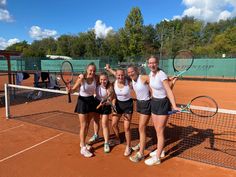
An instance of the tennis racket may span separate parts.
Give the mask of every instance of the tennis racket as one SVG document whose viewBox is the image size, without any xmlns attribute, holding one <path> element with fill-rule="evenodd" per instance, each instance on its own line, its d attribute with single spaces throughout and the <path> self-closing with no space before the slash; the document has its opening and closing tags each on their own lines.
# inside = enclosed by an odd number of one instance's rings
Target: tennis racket
<svg viewBox="0 0 236 177">
<path fill-rule="evenodd" d="M 218 110 L 218 105 L 216 101 L 212 98 L 208 96 L 199 96 L 194 98 L 185 106 L 181 106 L 181 111 L 176 110 L 170 111 L 169 110 L 168 114 L 172 114 L 180 112 L 187 113 L 191 113 L 197 116 L 202 117 L 209 118 L 207 117 L 212 117 L 217 114 Z"/>
<path fill-rule="evenodd" d="M 116 107 L 109 98 L 111 98 L 112 94 L 109 94 L 108 96 L 102 99 L 100 103 L 96 108 L 97 109 L 98 109 L 106 103 L 112 107 L 110 108 L 114 111 L 113 112 L 117 113 L 117 111 Z"/>
<path fill-rule="evenodd" d="M 178 51 L 175 55 L 173 59 L 173 68 L 175 73 L 175 77 L 179 77 L 180 76 L 190 69 L 193 64 L 194 60 L 194 56 L 192 52 L 189 50 L 181 50 L 179 51 Z"/>
<path fill-rule="evenodd" d="M 69 88 L 71 83 L 73 79 L 73 68 L 72 64 L 68 61 L 64 61 L 61 66 L 61 77 L 67 88 Z M 68 94 L 68 103 L 71 103 L 71 96 L 69 91 Z"/>
</svg>

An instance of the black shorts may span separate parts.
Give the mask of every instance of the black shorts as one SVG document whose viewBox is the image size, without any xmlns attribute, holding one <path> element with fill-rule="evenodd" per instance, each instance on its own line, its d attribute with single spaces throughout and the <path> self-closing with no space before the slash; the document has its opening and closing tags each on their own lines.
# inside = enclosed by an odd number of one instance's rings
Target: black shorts
<svg viewBox="0 0 236 177">
<path fill-rule="evenodd" d="M 102 106 L 98 109 L 96 109 L 96 113 L 98 113 L 102 115 L 107 115 L 111 114 L 111 106 L 109 105 L 104 105 Z M 96 108 L 100 103 L 100 99 L 99 101 L 96 97 L 95 100 Z"/>
<path fill-rule="evenodd" d="M 86 114 L 91 112 L 95 112 L 96 110 L 96 104 L 94 96 L 85 97 L 81 96 L 79 96 L 78 99 L 77 104 L 75 108 L 75 111 L 73 111 L 77 113 Z"/>
<path fill-rule="evenodd" d="M 137 112 L 141 114 L 147 115 L 151 115 L 151 99 L 149 100 L 137 100 L 136 109 Z"/>
<path fill-rule="evenodd" d="M 115 107 L 116 106 L 117 113 L 120 114 L 126 113 L 127 114 L 132 114 L 133 112 L 133 101 L 134 100 L 130 99 L 126 101 L 121 101 L 117 100 L 116 103 Z"/>
<path fill-rule="evenodd" d="M 151 113 L 157 115 L 168 115 L 168 111 L 171 111 L 171 104 L 168 98 L 166 97 L 164 98 L 152 98 L 151 101 Z"/>
</svg>

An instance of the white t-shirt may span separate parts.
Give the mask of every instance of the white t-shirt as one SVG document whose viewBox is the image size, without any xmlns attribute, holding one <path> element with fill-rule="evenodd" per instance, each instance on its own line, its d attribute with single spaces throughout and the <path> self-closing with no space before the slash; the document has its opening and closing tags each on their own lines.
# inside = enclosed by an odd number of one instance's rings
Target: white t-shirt
<svg viewBox="0 0 236 177">
<path fill-rule="evenodd" d="M 132 85 L 136 95 L 137 100 L 149 100 L 150 98 L 150 93 L 148 84 L 143 83 L 143 81 L 141 79 L 141 75 L 139 75 L 137 81 L 132 80 Z"/>
<path fill-rule="evenodd" d="M 150 72 L 149 76 L 150 80 L 150 84 L 149 84 L 152 90 L 152 96 L 155 98 L 165 98 L 167 96 L 166 91 L 164 87 L 163 82 L 164 80 L 168 79 L 166 74 L 161 70 L 160 70 L 155 74 L 152 72 Z"/>
<path fill-rule="evenodd" d="M 103 99 L 107 98 L 108 94 L 107 91 L 108 90 L 100 85 L 98 85 L 96 89 L 96 98 L 101 101 L 101 100 L 105 100 Z"/>
<path fill-rule="evenodd" d="M 86 97 L 93 96 L 95 94 L 96 84 L 95 78 L 91 84 L 88 84 L 86 80 L 86 78 L 81 85 L 79 91 L 79 95 L 84 96 L 82 97 Z"/>
<path fill-rule="evenodd" d="M 114 86 L 114 90 L 118 100 L 121 101 L 126 101 L 130 99 L 131 97 L 130 91 L 130 87 L 127 80 L 126 82 L 125 80 L 125 84 L 123 88 L 119 88 L 117 84 L 117 81 L 115 81 Z"/>
</svg>

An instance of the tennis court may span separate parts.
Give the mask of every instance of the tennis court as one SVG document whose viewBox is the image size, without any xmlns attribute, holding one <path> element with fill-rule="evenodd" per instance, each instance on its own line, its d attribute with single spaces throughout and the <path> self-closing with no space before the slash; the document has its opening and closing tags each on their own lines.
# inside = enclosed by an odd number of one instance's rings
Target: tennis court
<svg viewBox="0 0 236 177">
<path fill-rule="evenodd" d="M 166 131 L 166 145 L 165 150 L 167 154 L 161 165 L 149 167 L 142 162 L 136 164 L 132 162 L 127 158 L 123 156 L 124 147 L 122 122 L 120 132 L 121 132 L 122 144 L 114 147 L 109 155 L 103 152 L 103 141 L 99 142 L 93 145 L 95 152 L 95 156 L 90 159 L 83 158 L 80 154 L 79 141 L 79 121 L 73 112 L 77 97 L 72 95 L 72 103 L 67 105 L 67 96 L 61 94 L 52 96 L 46 95 L 45 99 L 35 100 L 27 100 L 26 96 L 21 97 L 17 97 L 16 102 L 11 102 L 10 111 L 12 119 L 5 120 L 5 108 L 1 106 L 0 138 L 1 142 L 0 147 L 0 172 L 4 177 L 11 176 L 82 176 L 86 177 L 135 176 L 218 176 L 236 176 L 235 153 L 236 115 L 226 111 L 235 109 L 236 105 L 235 101 L 236 97 L 235 93 L 236 87 L 236 83 L 226 82 L 186 81 L 179 80 L 174 88 L 175 95 L 178 103 L 186 103 L 192 98 L 199 95 L 208 95 L 214 98 L 219 105 L 220 110 L 218 114 L 212 118 L 208 119 L 197 118 L 196 116 L 181 114 L 171 116 Z M 147 130 L 147 143 L 146 154 L 154 149 L 155 143 L 154 131 L 150 120 Z M 137 116 L 135 112 L 132 122 L 132 144 L 135 145 L 138 141 L 138 131 Z M 92 125 L 89 130 L 89 134 L 92 135 Z"/>
</svg>

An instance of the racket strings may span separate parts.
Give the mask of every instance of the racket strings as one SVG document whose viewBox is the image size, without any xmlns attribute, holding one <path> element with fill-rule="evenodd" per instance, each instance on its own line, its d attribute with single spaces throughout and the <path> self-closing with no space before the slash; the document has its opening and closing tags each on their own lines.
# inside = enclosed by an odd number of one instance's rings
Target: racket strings
<svg viewBox="0 0 236 177">
<path fill-rule="evenodd" d="M 204 117 L 210 117 L 214 116 L 217 112 L 218 108 L 215 102 L 211 99 L 207 97 L 201 97 L 197 99 L 196 99 L 191 102 L 190 108 L 191 112 L 197 115 Z"/>
<path fill-rule="evenodd" d="M 62 78 L 64 81 L 64 82 L 69 83 L 72 81 L 73 75 L 73 71 L 72 67 L 68 62 L 64 62 L 61 68 Z"/>
<path fill-rule="evenodd" d="M 174 66 L 177 71 L 182 71 L 188 69 L 190 66 L 191 68 L 192 62 L 193 59 L 191 58 L 176 58 L 174 62 Z"/>
<path fill-rule="evenodd" d="M 181 51 L 175 56 L 174 61 L 174 67 L 176 71 L 182 71 L 186 70 L 190 68 L 193 62 L 194 58 L 192 54 L 193 53 L 191 53 L 188 51 Z"/>
</svg>

